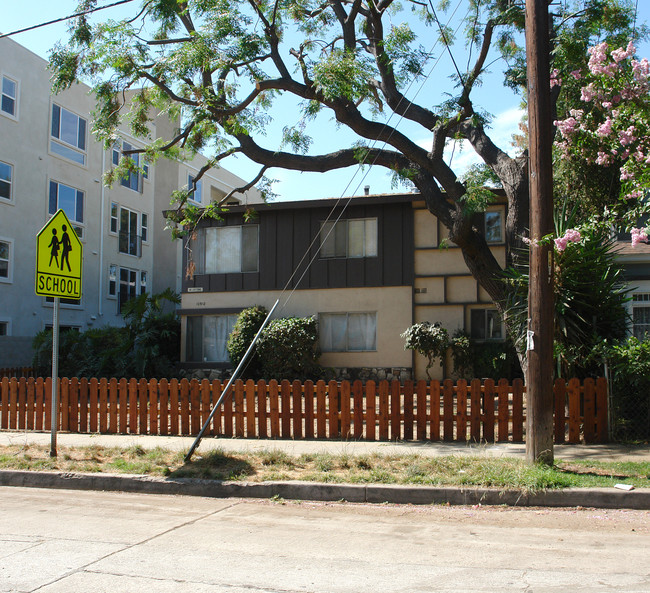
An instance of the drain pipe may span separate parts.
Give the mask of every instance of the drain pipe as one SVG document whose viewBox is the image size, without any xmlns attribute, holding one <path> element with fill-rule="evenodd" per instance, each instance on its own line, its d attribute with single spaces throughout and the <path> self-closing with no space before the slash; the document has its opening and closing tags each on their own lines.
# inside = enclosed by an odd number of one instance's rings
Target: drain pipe
<svg viewBox="0 0 650 593">
<path fill-rule="evenodd" d="M 245 365 L 257 342 L 262 332 L 265 328 L 270 320 L 279 302 L 278 298 L 267 316 L 229 380 L 219 399 L 214 406 L 209 416 L 184 459 L 185 463 L 189 462 L 195 450 L 199 445 L 204 433 L 209 425 L 216 411 L 223 402 L 227 396 L 231 396 L 231 387 Z"/>
<path fill-rule="evenodd" d="M 105 186 L 103 182 L 105 171 L 105 165 L 106 151 L 102 148 L 102 175 L 100 179 L 101 188 L 100 195 L 100 234 L 99 257 L 99 277 L 98 288 L 99 292 L 98 297 L 98 314 L 101 320 L 103 316 L 103 308 L 102 304 L 103 294 L 103 285 L 104 271 L 103 267 L 104 245 L 104 228 L 105 190 Z"/>
</svg>

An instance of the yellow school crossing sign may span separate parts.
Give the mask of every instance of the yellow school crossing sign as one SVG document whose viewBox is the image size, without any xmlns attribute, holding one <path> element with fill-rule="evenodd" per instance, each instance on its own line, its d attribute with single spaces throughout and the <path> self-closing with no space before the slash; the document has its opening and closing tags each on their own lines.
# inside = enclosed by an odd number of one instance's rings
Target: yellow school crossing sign
<svg viewBox="0 0 650 593">
<path fill-rule="evenodd" d="M 81 299 L 82 288 L 83 247 L 78 237 L 64 211 L 60 208 L 37 235 L 36 266 L 36 280 L 35 291 L 37 295 Z"/>
</svg>

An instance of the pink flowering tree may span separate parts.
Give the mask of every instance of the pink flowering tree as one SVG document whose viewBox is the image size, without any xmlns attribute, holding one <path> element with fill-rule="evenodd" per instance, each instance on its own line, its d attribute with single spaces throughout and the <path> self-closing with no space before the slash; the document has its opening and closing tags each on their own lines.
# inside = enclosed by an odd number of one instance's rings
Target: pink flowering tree
<svg viewBox="0 0 650 593">
<path fill-rule="evenodd" d="M 579 92 L 579 102 L 565 105 L 564 117 L 555 121 L 559 134 L 556 143 L 557 191 L 575 202 L 585 215 L 597 216 L 601 221 L 632 231 L 632 244 L 648 240 L 646 230 L 635 226 L 639 218 L 648 212 L 647 192 L 650 188 L 650 64 L 647 58 L 639 59 L 635 56 L 636 49 L 632 41 L 621 47 L 610 47 L 605 41 L 589 48 L 589 59 L 586 67 L 574 70 L 560 78 L 559 73 L 554 72 L 552 78 L 556 86 L 566 86 L 567 93 L 574 96 Z"/>
</svg>

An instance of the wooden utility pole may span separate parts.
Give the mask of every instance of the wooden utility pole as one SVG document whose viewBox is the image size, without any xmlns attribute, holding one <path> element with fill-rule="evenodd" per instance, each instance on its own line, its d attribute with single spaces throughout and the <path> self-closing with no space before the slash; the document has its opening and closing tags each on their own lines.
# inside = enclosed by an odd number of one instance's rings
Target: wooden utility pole
<svg viewBox="0 0 650 593">
<path fill-rule="evenodd" d="M 553 232 L 552 120 L 550 95 L 549 30 L 548 0 L 526 0 L 526 39 L 529 134 L 530 232 L 530 268 L 528 302 L 527 367 L 527 412 L 526 457 L 529 462 L 553 463 L 553 316 L 554 312 L 553 295 L 553 255 L 552 244 L 538 244 L 539 240 Z"/>
</svg>

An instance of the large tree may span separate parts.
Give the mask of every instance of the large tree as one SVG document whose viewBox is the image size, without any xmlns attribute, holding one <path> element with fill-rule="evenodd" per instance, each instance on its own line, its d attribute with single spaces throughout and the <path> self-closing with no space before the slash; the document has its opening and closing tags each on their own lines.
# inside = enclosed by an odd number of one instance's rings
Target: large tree
<svg viewBox="0 0 650 593">
<path fill-rule="evenodd" d="M 487 66 L 497 58 L 505 60 L 505 84 L 521 92 L 525 85 L 525 59 L 520 43 L 524 22 L 524 2 L 511 0 L 460 0 L 472 61 L 465 67 L 454 61 L 455 92 L 450 96 L 430 96 L 416 104 L 409 84 L 427 73 L 423 66 L 431 57 L 421 44 L 439 36 L 445 44 L 452 44 L 452 31 L 441 23 L 451 2 L 432 3 L 412 0 L 403 6 L 391 0 L 145 0 L 131 19 L 91 26 L 85 15 L 77 19 L 68 45 L 57 47 L 50 56 L 55 89 L 64 89 L 80 78 L 92 84 L 98 101 L 93 132 L 110 147 L 122 119 L 129 121 L 134 134 L 147 139 L 147 121 L 154 108 L 181 116 L 181 127 L 176 137 L 150 142 L 144 152 L 151 162 L 162 155 L 177 157 L 184 151 L 203 151 L 212 156 L 205 170 L 231 155 L 240 153 L 258 165 L 249 182 L 258 184 L 269 169 L 279 168 L 322 173 L 362 163 L 383 167 L 417 188 L 430 211 L 449 229 L 449 239 L 461 248 L 467 266 L 504 315 L 507 286 L 501 281 L 502 269 L 475 223 L 474 213 L 486 204 L 482 175 L 463 178 L 446 161 L 445 154 L 451 139 L 466 139 L 507 197 L 506 241 L 510 248 L 520 246 L 529 222 L 527 153 L 512 157 L 491 139 L 486 116 L 474 102 L 475 90 L 487 74 Z M 587 48 L 607 37 L 630 34 L 633 15 L 631 3 L 626 0 L 565 1 L 555 11 L 555 65 L 561 75 L 583 67 L 588 59 Z M 324 155 L 311 152 L 310 124 L 318 125 L 326 115 L 354 134 L 356 141 Z M 277 151 L 278 140 L 263 137 L 276 100 L 283 96 L 293 97 L 299 106 L 295 122 L 284 122 L 283 147 Z M 430 149 L 424 148 L 396 126 L 401 117 L 433 137 Z M 186 204 L 189 191 L 177 191 L 175 219 L 189 225 L 198 213 Z M 125 158 L 114 174 L 119 175 L 135 163 Z M 79 8 L 90 11 L 97 4 L 96 0 L 82 0 Z M 561 98 L 561 86 L 553 87 L 553 102 Z M 132 99 L 126 102 L 127 91 L 133 91 Z"/>
</svg>

